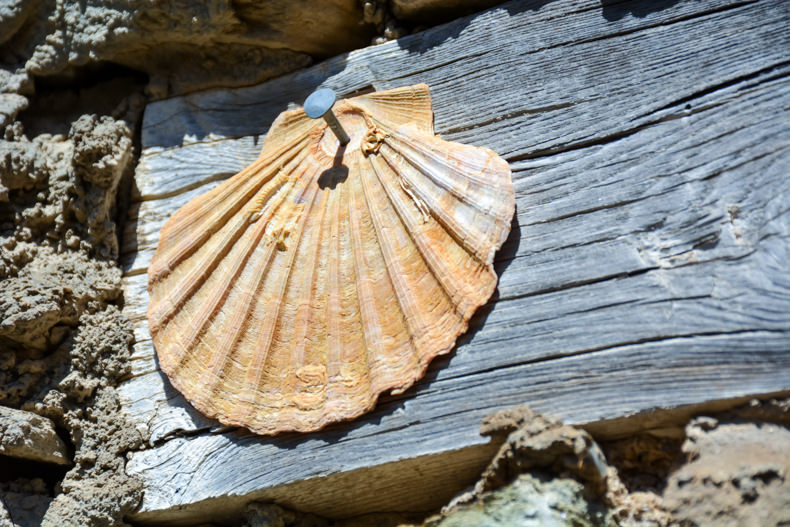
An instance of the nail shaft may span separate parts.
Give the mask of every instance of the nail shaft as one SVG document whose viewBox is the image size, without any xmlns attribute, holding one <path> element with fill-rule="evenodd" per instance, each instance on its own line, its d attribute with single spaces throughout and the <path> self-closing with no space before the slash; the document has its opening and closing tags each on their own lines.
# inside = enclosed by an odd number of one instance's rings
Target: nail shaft
<svg viewBox="0 0 790 527">
<path fill-rule="evenodd" d="M 341 145 L 346 145 L 349 143 L 350 139 L 348 135 L 339 122 L 337 118 L 333 112 L 330 110 L 322 116 L 338 139 Z"/>
<path fill-rule="evenodd" d="M 316 119 L 322 116 L 339 141 L 341 145 L 346 145 L 350 140 L 348 135 L 332 111 L 332 108 L 336 100 L 336 94 L 330 88 L 323 88 L 313 92 L 305 101 L 304 106 L 305 113 L 311 118 Z"/>
</svg>

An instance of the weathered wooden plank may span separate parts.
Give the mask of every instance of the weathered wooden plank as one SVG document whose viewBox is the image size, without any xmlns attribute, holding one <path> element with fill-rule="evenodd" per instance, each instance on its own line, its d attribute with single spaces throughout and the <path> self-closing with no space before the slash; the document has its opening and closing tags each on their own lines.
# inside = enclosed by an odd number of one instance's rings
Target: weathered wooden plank
<svg viewBox="0 0 790 527">
<path fill-rule="evenodd" d="M 222 180 L 234 174 L 257 158 L 262 146 L 262 138 L 255 136 L 244 136 L 226 144 L 221 138 L 209 136 L 206 141 L 186 144 L 177 148 L 166 149 L 148 146 L 139 161 L 135 183 L 135 191 L 132 197 L 135 201 L 158 199 L 178 194 L 209 182 Z M 201 160 L 209 160 L 208 164 L 204 165 Z"/>
<path fill-rule="evenodd" d="M 680 100 L 740 78 L 745 62 L 753 72 L 786 61 L 787 29 L 781 22 L 786 14 L 786 6 L 720 1 L 682 2 L 666 10 L 646 6 L 644 17 L 626 16 L 613 21 L 602 20 L 600 4 L 579 0 L 571 2 L 514 1 L 482 14 L 392 42 L 343 55 L 302 72 L 246 89 L 210 91 L 159 103 L 149 110 L 143 135 L 143 145 L 177 146 L 187 137 L 191 140 L 214 136 L 235 137 L 260 134 L 288 104 L 300 104 L 317 85 L 327 85 L 344 94 L 370 85 L 379 90 L 426 81 L 439 96 L 433 101 L 437 132 L 450 140 L 472 139 L 510 157 L 562 150 L 608 137 L 615 129 L 621 133 L 652 121 L 651 114 Z M 612 99 L 618 102 L 617 112 L 611 109 Z M 676 38 L 683 32 L 690 40 Z M 628 13 L 628 1 L 621 8 Z"/>
<path fill-rule="evenodd" d="M 142 133 L 146 151 L 138 178 L 143 196 L 159 196 L 231 175 L 256 157 L 258 137 L 278 113 L 315 87 L 320 79 L 346 93 L 373 83 L 378 88 L 428 81 L 434 92 L 444 96 L 435 100 L 436 131 L 448 139 L 485 144 L 510 159 L 569 149 L 605 139 L 610 133 L 629 133 L 662 117 L 661 109 L 677 100 L 738 78 L 737 64 L 748 62 L 750 71 L 760 71 L 786 59 L 787 30 L 772 13 L 759 13 L 771 19 L 766 24 L 744 12 L 735 17 L 717 1 L 696 8 L 683 3 L 676 12 L 661 11 L 644 19 L 624 18 L 612 27 L 597 23 L 601 15 L 589 8 L 563 20 L 579 31 L 579 42 L 567 42 L 568 33 L 555 31 L 555 8 L 536 20 L 529 19 L 531 31 L 542 31 L 550 41 L 532 35 L 496 40 L 478 32 L 499 24 L 505 27 L 497 34 L 519 30 L 514 16 L 494 18 L 500 9 L 478 17 L 481 21 L 466 28 L 468 40 L 436 46 L 420 54 L 389 44 L 350 54 L 348 68 L 327 79 L 325 71 L 336 71 L 345 56 L 302 73 L 243 90 L 207 92 L 152 105 Z M 669 22 L 681 20 L 672 30 L 679 34 L 692 21 L 701 26 L 720 24 L 722 17 L 750 37 L 733 49 L 727 32 L 695 28 L 695 46 L 689 49 L 686 41 L 662 38 Z M 125 232 L 122 264 L 130 270 L 145 268 L 155 247 L 148 232 L 138 233 L 139 255 L 132 240 L 136 237 Z M 632 61 L 631 48 L 644 44 L 647 37 L 661 43 L 656 50 L 648 50 L 631 69 L 618 67 Z M 183 155 L 165 146 L 181 143 L 186 138 L 206 137 L 209 143 L 192 145 Z M 611 93 L 650 93 L 650 97 L 619 97 L 617 113 L 610 111 Z M 435 66 L 468 52 L 473 49 L 470 60 L 452 62 L 449 69 Z M 704 22 L 683 20 L 693 14 L 706 13 L 705 8 L 724 10 L 707 15 Z M 210 141 L 219 136 L 238 136 L 255 134 L 230 143 Z M 410 47 L 427 47 L 426 35 Z M 661 65 L 668 57 L 672 57 L 671 72 Z M 438 42 L 447 30 L 430 32 Z M 719 61 L 709 61 L 709 53 L 719 53 Z M 464 80 L 448 86 L 447 77 Z M 159 171 L 161 167 L 174 173 L 169 178 Z M 502 80 L 494 84 L 485 80 L 491 76 Z M 577 90 L 574 83 L 584 82 L 584 90 Z M 404 74 L 393 79 L 384 72 Z M 490 60 L 494 55 L 508 60 Z M 774 43 L 766 47 L 765 38 Z M 465 104 L 472 99 L 480 104 Z"/>
<path fill-rule="evenodd" d="M 152 449 L 134 454 L 128 470 L 143 477 L 148 487 L 138 521 L 189 521 L 218 506 L 218 497 L 233 495 L 232 504 L 265 497 L 335 517 L 383 508 L 429 508 L 447 497 L 413 489 L 434 488 L 439 480 L 449 494 L 468 482 L 490 448 L 476 433 L 480 417 L 497 408 L 523 402 L 573 423 L 588 423 L 644 411 L 790 389 L 790 279 L 786 266 L 790 253 L 790 65 L 790 6 L 777 0 L 756 2 L 682 2 L 639 18 L 627 14 L 608 22 L 595 2 L 535 4 L 523 1 L 392 43 L 356 52 L 299 73 L 253 88 L 208 92 L 157 103 L 147 109 L 143 138 L 146 162 L 140 165 L 137 221 L 124 243 L 126 311 L 137 327 L 132 378 L 120 388 L 132 418 L 151 433 Z M 506 155 L 513 168 L 518 210 L 511 237 L 497 257 L 498 298 L 476 316 L 454 355 L 433 365 L 426 380 L 403 396 L 389 397 L 368 417 L 315 434 L 262 439 L 239 432 L 208 433 L 215 424 L 196 413 L 158 372 L 145 325 L 145 271 L 161 222 L 193 193 L 227 175 L 253 151 L 254 138 L 226 139 L 263 131 L 258 126 L 322 82 L 348 92 L 370 85 L 381 88 L 424 81 L 431 83 L 438 132 L 447 138 L 489 146 Z M 422 479 L 386 468 L 419 459 L 425 462 Z M 354 500 L 337 500 L 364 479 L 370 492 Z M 449 471 L 458 479 L 455 488 L 438 475 Z M 180 147 L 185 136 L 202 142 Z M 167 182 L 170 165 L 180 175 Z"/>
<path fill-rule="evenodd" d="M 145 507 L 136 519 L 191 521 L 207 517 L 228 519 L 223 502 L 225 495 L 265 499 L 276 498 L 286 505 L 332 517 L 352 516 L 378 510 L 427 510 L 474 479 L 475 473 L 466 473 L 458 482 L 435 476 L 458 469 L 454 455 L 445 456 L 443 466 L 425 466 L 420 478 L 412 474 L 399 475 L 397 468 L 385 474 L 392 491 L 382 495 L 369 494 L 353 479 L 341 486 L 342 475 L 374 466 L 481 446 L 486 441 L 477 434 L 481 418 L 496 409 L 525 401 L 541 412 L 562 416 L 569 423 L 579 424 L 620 416 L 624 404 L 651 408 L 657 391 L 666 394 L 661 401 L 671 407 L 710 396 L 712 386 L 731 397 L 752 395 L 764 388 L 764 379 L 777 369 L 790 367 L 787 351 L 765 352 L 767 346 L 786 347 L 788 337 L 767 331 L 741 334 L 675 339 L 614 349 L 597 354 L 515 366 L 465 379 L 463 385 L 454 380 L 436 380 L 420 385 L 412 395 L 382 403 L 369 419 L 355 425 L 334 426 L 322 434 L 265 439 L 238 432 L 172 439 L 160 447 L 135 454 L 126 470 L 149 476 L 153 470 L 164 483 L 146 488 Z M 723 354 L 739 354 L 751 352 L 751 361 L 734 367 L 721 359 Z M 451 488 L 437 497 L 431 495 L 438 483 Z M 325 480 L 317 492 L 315 485 L 316 478 Z M 225 489 L 223 499 L 217 499 L 217 489 Z M 671 361 L 656 360 L 663 355 L 672 356 Z M 426 405 L 424 397 L 430 393 L 432 401 Z M 290 485 L 287 493 L 280 492 L 283 485 Z M 524 386 L 523 378 L 530 378 L 530 386 Z M 359 495 L 365 498 L 359 501 L 350 497 Z M 491 444 L 479 452 L 490 452 Z M 459 399 L 465 408 L 459 412 Z"/>
<path fill-rule="evenodd" d="M 121 247 L 120 261 L 126 275 L 130 276 L 142 273 L 146 270 L 155 251 L 161 229 L 165 222 L 172 214 L 176 210 L 187 203 L 192 199 L 210 190 L 220 183 L 222 179 L 215 181 L 210 181 L 178 194 L 160 199 L 132 203 L 129 210 L 130 216 L 123 233 L 124 237 L 124 242 Z M 254 161 L 257 155 L 251 159 Z"/>
</svg>

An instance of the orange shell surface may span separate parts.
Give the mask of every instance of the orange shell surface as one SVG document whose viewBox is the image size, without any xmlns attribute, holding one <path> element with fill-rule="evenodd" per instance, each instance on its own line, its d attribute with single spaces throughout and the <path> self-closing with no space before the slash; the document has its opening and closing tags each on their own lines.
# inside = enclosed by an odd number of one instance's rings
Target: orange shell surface
<svg viewBox="0 0 790 527">
<path fill-rule="evenodd" d="M 514 193 L 508 164 L 489 149 L 445 141 L 433 134 L 431 99 L 425 84 L 339 100 L 333 110 L 352 140 L 343 148 L 322 120 L 309 119 L 301 109 L 282 113 L 270 128 L 260 158 L 238 174 L 178 210 L 164 225 L 149 271 L 149 325 L 162 370 L 197 409 L 227 425 L 238 425 L 265 436 L 288 431 L 313 432 L 333 422 L 352 419 L 372 409 L 381 392 L 401 393 L 423 376 L 432 358 L 450 352 L 475 310 L 489 299 L 498 281 L 491 262 L 507 236 L 514 211 Z"/>
</svg>

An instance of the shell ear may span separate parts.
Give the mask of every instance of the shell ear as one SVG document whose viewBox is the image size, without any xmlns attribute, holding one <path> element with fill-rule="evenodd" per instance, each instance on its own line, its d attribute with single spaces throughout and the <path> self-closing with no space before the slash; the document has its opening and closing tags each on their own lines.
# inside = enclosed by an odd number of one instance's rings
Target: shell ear
<svg viewBox="0 0 790 527">
<path fill-rule="evenodd" d="M 412 86 L 404 87 L 362 95 L 348 100 L 356 105 L 361 107 L 376 120 L 380 121 L 387 127 L 394 130 L 399 128 L 403 125 L 413 125 L 419 130 L 433 135 L 433 119 L 432 104 L 428 84 L 419 84 Z"/>
</svg>

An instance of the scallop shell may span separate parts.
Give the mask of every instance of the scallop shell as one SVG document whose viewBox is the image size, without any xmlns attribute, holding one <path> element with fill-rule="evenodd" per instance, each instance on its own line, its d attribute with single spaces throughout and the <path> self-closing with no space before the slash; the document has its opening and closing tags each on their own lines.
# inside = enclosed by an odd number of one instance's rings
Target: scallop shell
<svg viewBox="0 0 790 527">
<path fill-rule="evenodd" d="M 489 149 L 445 141 L 433 134 L 432 109 L 428 86 L 416 85 L 338 101 L 333 109 L 352 140 L 343 148 L 322 120 L 309 119 L 302 109 L 282 113 L 270 128 L 260 158 L 238 174 L 178 210 L 163 227 L 158 248 L 149 269 L 149 324 L 162 370 L 197 409 L 227 425 L 239 425 L 264 436 L 287 431 L 313 432 L 331 423 L 354 418 L 372 409 L 381 392 L 401 393 L 423 376 L 432 358 L 450 352 L 475 310 L 489 299 L 498 281 L 492 266 L 494 254 L 507 237 L 515 207 L 509 165 Z"/>
</svg>

